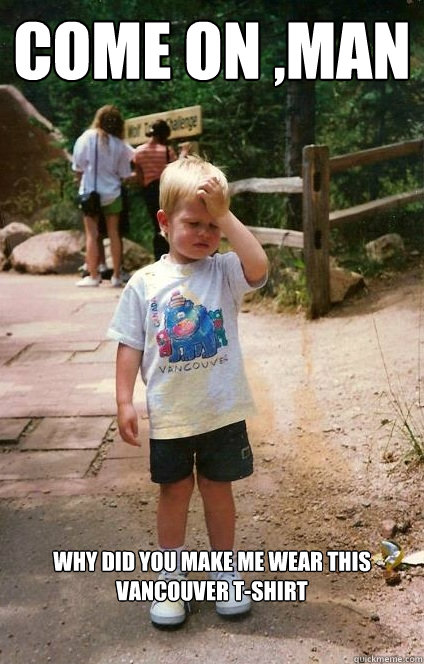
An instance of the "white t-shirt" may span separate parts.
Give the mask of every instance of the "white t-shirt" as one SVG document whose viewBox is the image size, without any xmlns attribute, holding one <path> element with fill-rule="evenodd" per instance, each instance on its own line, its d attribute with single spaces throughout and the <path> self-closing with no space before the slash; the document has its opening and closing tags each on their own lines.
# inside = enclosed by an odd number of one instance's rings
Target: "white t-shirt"
<svg viewBox="0 0 424 664">
<path fill-rule="evenodd" d="M 133 157 L 134 149 L 117 137 L 110 135 L 103 137 L 94 129 L 87 129 L 76 141 L 73 152 L 72 169 L 83 173 L 79 189 L 79 194 L 88 193 L 94 190 L 99 192 L 102 206 L 107 205 L 114 201 L 120 195 L 121 187 L 121 180 L 131 175 L 130 163 Z M 98 136 L 97 143 L 97 182 L 95 187 L 95 162 L 96 136 Z"/>
<path fill-rule="evenodd" d="M 233 251 L 183 265 L 172 263 L 166 254 L 157 262 L 138 271 L 130 280 L 124 290 L 108 332 L 108 337 L 143 352 L 141 375 L 146 387 L 151 438 L 165 439 L 191 436 L 213 430 L 244 419 L 253 411 L 253 402 L 247 382 L 238 337 L 237 316 L 243 294 L 253 289 L 245 279 L 239 258 Z"/>
</svg>

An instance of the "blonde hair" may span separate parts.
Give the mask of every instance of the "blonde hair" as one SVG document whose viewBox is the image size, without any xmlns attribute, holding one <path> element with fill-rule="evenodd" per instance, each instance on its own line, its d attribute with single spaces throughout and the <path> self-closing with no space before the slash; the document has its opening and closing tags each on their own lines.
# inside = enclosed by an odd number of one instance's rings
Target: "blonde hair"
<svg viewBox="0 0 424 664">
<path fill-rule="evenodd" d="M 169 163 L 162 173 L 160 180 L 160 199 L 159 204 L 168 216 L 173 211 L 181 199 L 192 200 L 196 197 L 197 190 L 201 181 L 208 177 L 216 177 L 221 185 L 225 196 L 229 199 L 228 184 L 227 180 L 223 172 L 217 167 L 196 155 L 189 155 L 185 157 Z"/>
</svg>

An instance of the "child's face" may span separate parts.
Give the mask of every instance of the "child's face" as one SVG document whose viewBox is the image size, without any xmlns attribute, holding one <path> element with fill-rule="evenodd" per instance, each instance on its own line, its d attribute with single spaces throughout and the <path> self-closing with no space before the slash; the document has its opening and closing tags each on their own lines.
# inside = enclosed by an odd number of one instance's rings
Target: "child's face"
<svg viewBox="0 0 424 664">
<path fill-rule="evenodd" d="M 199 199 L 180 201 L 171 214 L 167 215 L 162 209 L 158 213 L 158 219 L 162 229 L 166 231 L 170 249 L 170 255 L 173 261 L 179 263 L 186 263 L 205 258 L 217 251 L 220 241 L 221 231 L 207 210 L 205 204 Z"/>
</svg>

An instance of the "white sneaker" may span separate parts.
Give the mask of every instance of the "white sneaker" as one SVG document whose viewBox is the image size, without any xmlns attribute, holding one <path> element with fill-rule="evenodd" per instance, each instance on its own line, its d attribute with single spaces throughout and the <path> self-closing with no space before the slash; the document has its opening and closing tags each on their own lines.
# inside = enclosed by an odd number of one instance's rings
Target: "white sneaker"
<svg viewBox="0 0 424 664">
<path fill-rule="evenodd" d="M 186 619 L 190 607 L 181 599 L 176 601 L 171 601 L 166 599 L 163 601 L 153 601 L 150 609 L 150 617 L 153 624 L 164 626 L 170 626 L 182 624 Z M 158 577 L 158 580 L 168 581 L 173 580 L 181 581 L 186 578 L 184 574 L 175 571 L 173 572 L 161 572 Z"/>
<path fill-rule="evenodd" d="M 113 275 L 112 274 L 111 281 L 111 286 L 115 288 L 119 288 L 123 286 L 123 283 L 120 277 L 116 277 Z"/>
<path fill-rule="evenodd" d="M 227 601 L 216 601 L 216 610 L 218 614 L 225 616 L 230 616 L 243 614 L 248 612 L 251 608 L 251 599 L 243 591 L 241 600 L 236 601 L 235 596 L 235 590 L 233 584 L 233 580 L 241 580 L 240 574 L 236 571 L 230 572 L 214 572 L 210 573 L 210 578 L 216 581 L 221 580 L 228 582 L 229 598 Z"/>
<path fill-rule="evenodd" d="M 101 281 L 100 277 L 94 278 L 89 275 L 87 275 L 80 280 L 76 282 L 76 286 L 81 287 L 98 287 Z"/>
</svg>

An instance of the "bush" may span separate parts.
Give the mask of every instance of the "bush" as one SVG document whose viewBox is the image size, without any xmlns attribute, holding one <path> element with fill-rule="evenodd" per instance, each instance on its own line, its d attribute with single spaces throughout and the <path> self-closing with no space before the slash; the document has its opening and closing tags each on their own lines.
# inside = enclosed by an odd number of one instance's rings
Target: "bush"
<svg viewBox="0 0 424 664">
<path fill-rule="evenodd" d="M 269 261 L 269 275 L 267 283 L 261 291 L 261 294 L 274 300 L 275 306 L 277 311 L 287 308 L 299 307 L 303 308 L 307 306 L 308 298 L 306 287 L 306 280 L 305 265 L 301 251 L 287 248 L 267 247 L 266 251 Z"/>
<path fill-rule="evenodd" d="M 82 219 L 82 214 L 75 202 L 67 200 L 63 200 L 52 204 L 47 211 L 47 218 L 51 225 L 53 230 L 82 230 L 83 226 Z"/>
</svg>

